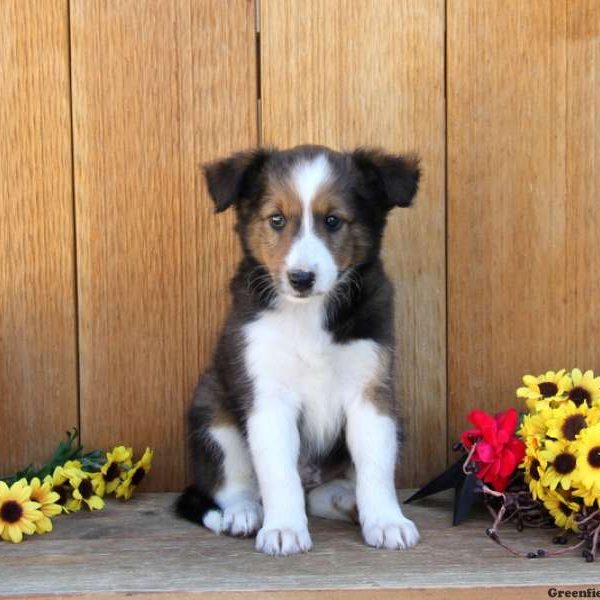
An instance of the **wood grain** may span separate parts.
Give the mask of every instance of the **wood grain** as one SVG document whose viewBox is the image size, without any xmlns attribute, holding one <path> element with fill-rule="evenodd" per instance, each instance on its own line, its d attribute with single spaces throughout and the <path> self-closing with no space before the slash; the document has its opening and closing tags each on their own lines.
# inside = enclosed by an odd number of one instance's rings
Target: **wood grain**
<svg viewBox="0 0 600 600">
<path fill-rule="evenodd" d="M 47 458 L 66 430 L 78 424 L 77 397 L 71 138 L 68 51 L 68 6 L 66 0 L 46 2 L 42 11 L 37 1 L 3 0 L 0 4 L 0 230 L 0 420 L 2 431 L 0 458 L 0 475 Z"/>
<path fill-rule="evenodd" d="M 565 279 L 562 284 L 567 303 L 566 343 L 569 365 L 600 370 L 600 318 L 597 299 L 600 295 L 600 283 L 597 274 L 600 263 L 600 213 L 598 209 L 600 198 L 600 0 L 585 0 L 566 4 L 567 16 L 566 34 L 567 50 L 565 81 L 566 89 L 566 124 L 565 157 L 566 183 L 564 244 L 566 259 Z"/>
<path fill-rule="evenodd" d="M 187 478 L 184 462 L 186 443 L 184 417 L 198 373 L 207 364 L 228 303 L 227 282 L 238 254 L 230 215 L 215 218 L 199 169 L 200 163 L 257 143 L 256 121 L 255 20 L 253 1 L 238 0 L 224 4 L 218 0 L 91 2 L 74 0 L 71 7 L 76 208 L 80 303 L 81 418 L 85 445 L 107 447 L 118 442 L 156 448 L 155 467 L 149 488 L 167 490 L 179 488 Z"/>
<path fill-rule="evenodd" d="M 548 587 L 572 588 L 597 584 L 597 570 L 584 561 L 578 551 L 542 560 L 529 560 L 513 556 L 487 538 L 484 532 L 491 519 L 484 510 L 456 528 L 451 525 L 452 504 L 450 496 L 439 496 L 406 508 L 407 513 L 421 527 L 422 543 L 406 552 L 371 549 L 363 544 L 358 527 L 346 523 L 311 518 L 309 525 L 315 546 L 308 554 L 285 557 L 270 557 L 254 551 L 254 540 L 218 536 L 193 524 L 176 519 L 170 509 L 174 494 L 141 494 L 128 503 L 109 501 L 103 511 L 63 516 L 55 519 L 55 529 L 50 535 L 32 538 L 21 544 L 3 546 L 0 595 L 86 594 L 85 598 L 121 598 L 130 593 L 134 599 L 159 593 L 171 598 L 270 598 L 282 600 L 307 600 L 311 598 L 390 600 L 396 598 L 443 600 L 456 597 L 472 600 L 492 594 L 494 598 L 548 598 Z M 555 530 L 529 530 L 521 534 L 507 524 L 502 536 L 512 545 L 523 550 L 550 547 Z M 408 491 L 399 494 L 407 498 Z"/>
<path fill-rule="evenodd" d="M 316 143 L 349 150 L 358 145 L 377 145 L 396 152 L 415 151 L 421 154 L 424 176 L 415 208 L 393 212 L 389 221 L 384 248 L 384 262 L 396 288 L 396 326 L 398 354 L 396 381 L 406 440 L 401 468 L 401 481 L 405 484 L 421 484 L 444 465 L 446 434 L 445 329 L 444 84 L 444 2 L 437 0 L 417 1 L 409 0 L 338 0 L 324 1 L 261 0 L 262 135 L 265 143 L 285 147 L 303 143 Z"/>
<path fill-rule="evenodd" d="M 232 591 L 223 592 L 215 591 L 183 592 L 176 591 L 152 592 L 148 593 L 112 592 L 89 594 L 65 594 L 60 598 L 76 598 L 76 600 L 95 600 L 99 598 L 103 600 L 242 600 L 404 600 L 479 600 L 486 594 L 493 593 L 494 600 L 544 600 L 548 598 L 549 586 L 522 586 L 517 583 L 509 586 L 452 587 L 397 589 L 392 588 L 331 590 L 331 589 L 269 591 L 258 590 Z M 39 595 L 33 596 L 0 596 L 6 600 L 56 600 L 57 596 L 49 594 Z M 553 589 L 572 592 L 579 591 L 584 598 L 589 586 L 559 585 L 553 586 Z"/>
<path fill-rule="evenodd" d="M 599 2 L 510 2 L 479 2 L 472 0 L 448 4 L 448 139 L 449 441 L 455 439 L 464 426 L 467 411 L 478 406 L 494 412 L 512 404 L 521 407 L 514 394 L 522 375 L 564 367 L 599 368 L 600 351 L 595 341 L 600 331 L 594 300 L 600 288 L 594 274 L 600 255 L 594 233 L 600 225 L 600 216 L 596 208 L 600 186 L 600 101 Z"/>
</svg>

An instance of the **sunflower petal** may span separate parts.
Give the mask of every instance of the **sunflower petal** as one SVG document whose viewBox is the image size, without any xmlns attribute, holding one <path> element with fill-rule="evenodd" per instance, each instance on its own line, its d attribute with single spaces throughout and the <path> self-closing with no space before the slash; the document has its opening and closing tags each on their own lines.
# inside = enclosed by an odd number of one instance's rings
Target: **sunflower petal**
<svg viewBox="0 0 600 600">
<path fill-rule="evenodd" d="M 21 529 L 16 525 L 9 525 L 8 528 L 8 535 L 13 543 L 19 543 L 22 541 L 23 535 Z"/>
<path fill-rule="evenodd" d="M 13 492 L 15 500 L 21 503 L 23 503 L 29 500 L 31 496 L 31 488 L 27 486 L 19 485 L 19 481 L 11 486 L 11 492 Z"/>
<path fill-rule="evenodd" d="M 93 510 L 99 510 L 103 508 L 104 506 L 104 502 L 100 497 L 96 496 L 92 496 L 87 502 L 89 507 Z"/>
<path fill-rule="evenodd" d="M 46 516 L 39 520 L 35 524 L 35 529 L 38 534 L 42 534 L 47 533 L 52 531 L 53 525 L 51 519 Z"/>
<path fill-rule="evenodd" d="M 56 516 L 62 512 L 62 507 L 57 504 L 46 504 L 40 509 L 45 516 L 50 517 Z"/>
<path fill-rule="evenodd" d="M 593 381 L 594 377 L 594 373 L 593 370 L 587 370 L 583 375 L 583 381 L 588 382 L 589 382 Z"/>
</svg>

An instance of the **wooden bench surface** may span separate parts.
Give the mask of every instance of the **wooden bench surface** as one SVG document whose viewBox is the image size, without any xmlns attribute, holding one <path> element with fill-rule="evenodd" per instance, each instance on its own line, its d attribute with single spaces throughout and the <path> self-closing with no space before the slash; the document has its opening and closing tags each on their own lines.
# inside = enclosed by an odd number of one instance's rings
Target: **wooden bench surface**
<svg viewBox="0 0 600 600">
<path fill-rule="evenodd" d="M 19 545 L 0 543 L 0 597 L 20 596 L 46 598 L 77 594 L 80 600 L 134 598 L 158 592 L 157 598 L 271 598 L 279 600 L 303 600 L 311 598 L 355 599 L 422 598 L 441 600 L 449 597 L 482 598 L 483 588 L 493 587 L 494 600 L 506 598 L 548 598 L 548 588 L 558 585 L 562 589 L 589 588 L 595 584 L 600 596 L 600 564 L 585 562 L 578 553 L 552 558 L 529 560 L 512 556 L 486 538 L 484 531 L 491 521 L 483 513 L 458 527 L 451 527 L 451 502 L 448 496 L 437 497 L 406 508 L 406 513 L 418 523 L 423 539 L 417 547 L 405 552 L 374 550 L 363 545 L 358 528 L 349 524 L 318 519 L 310 521 L 314 549 L 306 555 L 274 558 L 254 552 L 253 539 L 237 539 L 219 536 L 174 517 L 170 510 L 175 494 L 138 494 L 129 504 L 110 500 L 103 511 L 58 517 L 52 535 L 31 537 Z M 504 538 L 526 550 L 552 547 L 553 530 L 528 531 L 527 537 L 507 525 L 503 530 Z M 409 492 L 400 492 L 401 498 L 406 498 Z"/>
</svg>

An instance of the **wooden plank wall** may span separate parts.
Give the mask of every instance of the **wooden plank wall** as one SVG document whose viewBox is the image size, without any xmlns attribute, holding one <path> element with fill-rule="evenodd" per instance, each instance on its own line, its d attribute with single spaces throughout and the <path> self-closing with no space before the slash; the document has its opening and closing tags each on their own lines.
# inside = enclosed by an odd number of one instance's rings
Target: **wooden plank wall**
<svg viewBox="0 0 600 600">
<path fill-rule="evenodd" d="M 65 429 L 80 422 L 86 445 L 108 446 L 120 441 L 157 448 L 156 467 L 147 489 L 178 489 L 186 479 L 184 414 L 198 373 L 207 363 L 226 308 L 225 287 L 238 255 L 231 215 L 214 216 L 198 167 L 203 162 L 261 142 L 285 146 L 312 141 L 344 149 L 367 143 L 397 151 L 416 150 L 423 158 L 423 184 L 415 207 L 392 214 L 384 247 L 385 263 L 397 289 L 398 387 L 407 437 L 400 483 L 420 484 L 446 461 L 445 449 L 463 428 L 469 407 L 497 409 L 510 403 L 522 372 L 576 365 L 599 369 L 596 266 L 600 265 L 598 244 L 600 177 L 600 0 L 561 1 L 327 0 L 118 0 L 50 0 L 40 11 L 40 1 L 4 0 L 0 5 L 0 413 L 5 438 L 0 455 L 0 473 L 45 456 Z M 262 27 L 257 45 L 256 11 Z"/>
<path fill-rule="evenodd" d="M 446 428 L 445 375 L 445 235 L 444 176 L 444 3 L 439 0 L 381 0 L 376 5 L 370 0 L 342 0 L 330 3 L 317 0 L 261 0 L 262 135 L 264 143 L 285 147 L 303 143 L 318 143 L 341 149 L 351 149 L 359 145 L 377 145 L 396 152 L 415 151 L 422 156 L 424 177 L 415 208 L 392 212 L 384 245 L 385 264 L 395 286 L 398 353 L 396 382 L 406 437 L 399 482 L 410 484 L 445 465 Z"/>
<path fill-rule="evenodd" d="M 184 456 L 187 447 L 184 417 L 200 368 L 206 366 L 227 305 L 227 282 L 238 254 L 230 215 L 215 217 L 200 174 L 200 163 L 257 142 L 255 31 L 254 3 L 240 0 L 223 4 L 220 0 L 102 3 L 74 0 L 71 15 L 78 272 L 82 431 L 86 445 L 104 447 L 120 439 L 139 447 L 148 444 L 157 449 L 152 489 L 178 489 L 187 478 Z"/>
<path fill-rule="evenodd" d="M 600 2 L 516 2 L 468 0 L 448 3 L 448 198 L 449 440 L 454 440 L 465 425 L 465 414 L 476 405 L 495 411 L 512 404 L 520 406 L 513 395 L 523 373 L 577 366 L 599 370 L 600 348 L 596 342 L 600 330 L 600 320 L 595 309 L 600 288 L 596 275 L 600 262 L 598 246 L 600 178 Z"/>
<path fill-rule="evenodd" d="M 22 467 L 25 461 L 41 460 L 53 449 L 57 436 L 78 423 L 77 394 L 75 299 L 73 240 L 71 130 L 70 119 L 68 43 L 68 5 L 66 0 L 49 2 L 41 12 L 37 1 L 3 0 L 0 4 L 0 389 L 0 474 Z"/>
</svg>

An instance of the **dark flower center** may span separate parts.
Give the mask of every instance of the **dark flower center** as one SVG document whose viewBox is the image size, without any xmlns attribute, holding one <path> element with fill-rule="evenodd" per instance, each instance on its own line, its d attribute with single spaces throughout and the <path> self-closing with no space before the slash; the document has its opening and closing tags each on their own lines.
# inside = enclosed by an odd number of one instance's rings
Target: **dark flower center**
<svg viewBox="0 0 600 600">
<path fill-rule="evenodd" d="M 540 462 L 536 459 L 534 459 L 531 464 L 530 466 L 529 473 L 530 475 L 534 480 L 539 481 L 540 477 L 538 470 L 540 466 Z"/>
<path fill-rule="evenodd" d="M 2 520 L 6 523 L 14 523 L 18 522 L 21 518 L 23 514 L 23 510 L 21 505 L 17 502 L 13 500 L 8 500 L 1 505 L 0 510 L 0 516 Z"/>
<path fill-rule="evenodd" d="M 590 403 L 591 396 L 588 390 L 580 386 L 576 386 L 569 393 L 569 399 L 573 401 L 576 406 L 580 406 L 585 402 Z"/>
<path fill-rule="evenodd" d="M 552 397 L 556 395 L 558 391 L 558 387 L 556 383 L 552 382 L 543 382 L 538 384 L 539 389 L 540 393 L 543 397 Z"/>
<path fill-rule="evenodd" d="M 600 468 L 600 446 L 593 447 L 588 453 L 587 460 L 589 465 L 594 468 Z"/>
<path fill-rule="evenodd" d="M 119 467 L 117 463 L 112 462 L 107 470 L 106 475 L 105 473 L 104 478 L 106 482 L 110 482 L 117 478 L 119 475 L 120 471 Z"/>
<path fill-rule="evenodd" d="M 573 511 L 566 505 L 562 503 L 560 503 L 559 506 L 559 508 L 563 514 L 567 517 L 571 516 L 571 515 Z"/>
<path fill-rule="evenodd" d="M 89 479 L 85 479 L 81 481 L 79 487 L 79 491 L 83 499 L 88 500 L 93 494 L 93 485 Z"/>
<path fill-rule="evenodd" d="M 56 504 L 63 505 L 67 502 L 69 493 L 67 487 L 64 485 L 57 485 L 53 487 L 52 491 L 59 495 L 59 499 L 58 499 Z"/>
<path fill-rule="evenodd" d="M 572 454 L 567 452 L 563 452 L 556 457 L 553 463 L 554 468 L 559 474 L 563 475 L 567 474 L 571 472 L 575 469 L 576 463 L 576 457 Z"/>
<path fill-rule="evenodd" d="M 137 486 L 144 478 L 146 473 L 143 467 L 138 467 L 132 477 L 131 481 L 132 485 Z"/>
<path fill-rule="evenodd" d="M 562 428 L 562 432 L 565 438 L 570 441 L 574 440 L 577 435 L 580 431 L 586 427 L 586 423 L 584 415 L 579 414 L 575 414 L 566 418 L 563 424 Z"/>
</svg>

